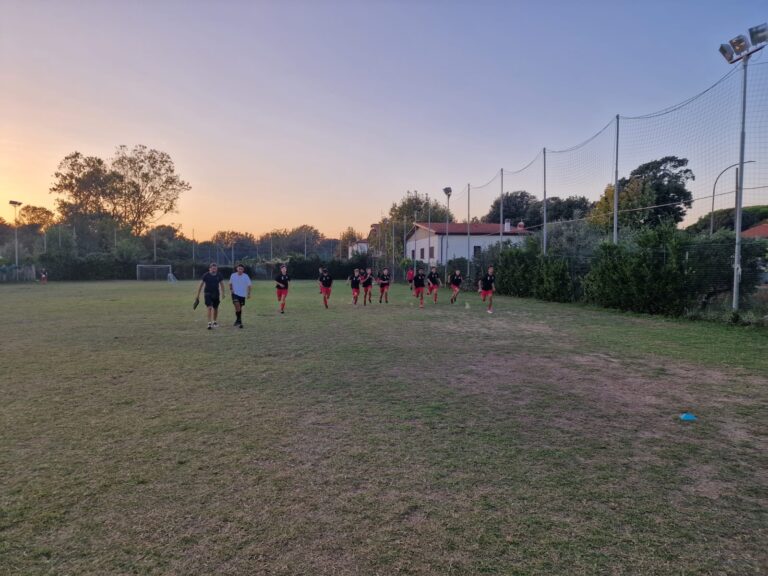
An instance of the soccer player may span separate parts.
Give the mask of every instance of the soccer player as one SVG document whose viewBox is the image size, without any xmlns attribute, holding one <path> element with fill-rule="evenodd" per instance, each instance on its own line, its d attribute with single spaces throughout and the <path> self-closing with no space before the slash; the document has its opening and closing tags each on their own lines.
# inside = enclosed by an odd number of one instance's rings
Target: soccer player
<svg viewBox="0 0 768 576">
<path fill-rule="evenodd" d="M 438 300 L 438 291 L 441 284 L 440 278 L 436 267 L 432 266 L 430 272 L 427 276 L 428 291 L 428 295 L 433 295 L 435 305 Z"/>
<path fill-rule="evenodd" d="M 287 273 L 287 266 L 284 264 L 280 266 L 280 274 L 276 276 L 275 280 L 276 284 L 277 299 L 279 303 L 280 314 L 284 314 L 290 279 Z"/>
<path fill-rule="evenodd" d="M 372 285 L 374 280 L 371 268 L 367 268 L 362 276 L 363 298 L 363 303 L 366 307 L 366 299 L 368 303 L 372 303 Z"/>
<path fill-rule="evenodd" d="M 353 298 L 353 305 L 357 306 L 360 290 L 361 279 L 360 274 L 360 269 L 354 268 L 353 275 L 348 278 L 348 282 L 351 286 Z"/>
<path fill-rule="evenodd" d="M 388 303 L 388 293 L 391 280 L 388 268 L 385 267 L 382 271 L 378 276 L 378 282 L 380 290 L 380 294 L 379 303 L 383 302 L 381 301 L 383 296 L 385 303 Z"/>
<path fill-rule="evenodd" d="M 426 278 L 422 269 L 418 269 L 414 277 L 413 282 L 413 291 L 414 297 L 419 298 L 420 306 L 418 307 L 423 308 L 424 306 L 424 300 L 425 278 Z"/>
<path fill-rule="evenodd" d="M 216 263 L 211 263 L 207 272 L 202 276 L 201 281 L 196 294 L 196 304 L 199 300 L 200 293 L 205 287 L 204 294 L 204 298 L 207 309 L 207 314 L 208 322 L 207 329 L 210 330 L 218 327 L 217 321 L 219 304 L 224 294 L 224 283 L 223 278 L 218 271 L 218 267 Z"/>
<path fill-rule="evenodd" d="M 406 275 L 406 279 L 408 283 L 409 287 L 409 290 L 412 291 L 413 289 L 413 279 L 415 275 L 414 268 L 409 268 Z"/>
<path fill-rule="evenodd" d="M 328 270 L 324 267 L 321 274 L 318 279 L 319 286 L 320 288 L 320 292 L 323 296 L 323 302 L 326 309 L 329 308 L 328 303 L 331 293 L 333 281 L 332 277 L 328 274 Z"/>
<path fill-rule="evenodd" d="M 451 304 L 455 303 L 457 300 L 463 280 L 460 269 L 456 269 L 449 279 L 449 283 L 452 289 L 452 295 L 450 300 Z"/>
<path fill-rule="evenodd" d="M 250 277 L 245 272 L 245 267 L 241 264 L 237 264 L 236 271 L 231 274 L 229 281 L 229 285 L 232 301 L 235 309 L 236 319 L 233 326 L 243 329 L 242 318 L 242 308 L 245 304 L 246 299 L 250 299 L 251 295 L 252 283 Z"/>
<path fill-rule="evenodd" d="M 478 291 L 481 295 L 482 301 L 485 302 L 488 297 L 488 305 L 487 312 L 491 315 L 493 312 L 492 308 L 493 306 L 493 294 L 495 291 L 495 278 L 493 266 L 489 266 L 486 274 L 478 281 Z"/>
</svg>

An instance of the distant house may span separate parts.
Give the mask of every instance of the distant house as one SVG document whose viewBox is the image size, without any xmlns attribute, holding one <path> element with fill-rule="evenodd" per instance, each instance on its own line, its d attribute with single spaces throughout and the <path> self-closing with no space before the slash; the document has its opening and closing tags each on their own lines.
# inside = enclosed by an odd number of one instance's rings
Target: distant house
<svg viewBox="0 0 768 576">
<path fill-rule="evenodd" d="M 742 232 L 742 238 L 757 238 L 768 239 L 768 222 L 767 220 Z"/>
<path fill-rule="evenodd" d="M 444 264 L 451 260 L 458 258 L 467 258 L 468 253 L 473 258 L 489 247 L 502 241 L 509 242 L 514 245 L 520 245 L 530 233 L 524 226 L 522 222 L 513 227 L 510 221 L 506 221 L 502 229 L 498 224 L 479 223 L 467 225 L 466 223 L 433 223 L 417 222 L 406 237 L 406 251 L 408 258 L 428 263 L 430 265 Z"/>
<path fill-rule="evenodd" d="M 361 254 L 367 254 L 369 246 L 368 241 L 364 240 L 359 240 L 348 245 L 348 258 L 351 258 L 356 255 Z"/>
</svg>

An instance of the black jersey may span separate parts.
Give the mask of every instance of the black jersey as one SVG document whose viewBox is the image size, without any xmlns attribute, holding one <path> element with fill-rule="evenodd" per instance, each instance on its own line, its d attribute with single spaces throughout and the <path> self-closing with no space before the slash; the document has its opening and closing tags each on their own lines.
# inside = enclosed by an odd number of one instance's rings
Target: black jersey
<svg viewBox="0 0 768 576">
<path fill-rule="evenodd" d="M 210 272 L 206 272 L 201 279 L 204 284 L 204 292 L 209 294 L 218 295 L 220 291 L 220 284 L 223 280 L 221 273 L 211 274 Z"/>
<path fill-rule="evenodd" d="M 350 284 L 352 289 L 359 289 L 360 287 L 361 281 L 361 277 L 360 276 L 356 276 L 352 275 L 349 279 Z"/>
<path fill-rule="evenodd" d="M 275 277 L 276 287 L 278 289 L 287 289 L 289 286 L 290 279 L 289 275 L 285 274 L 281 274 Z"/>
<path fill-rule="evenodd" d="M 460 287 L 463 281 L 462 275 L 452 274 L 449 281 L 451 285 L 455 286 Z"/>
<path fill-rule="evenodd" d="M 421 288 L 425 287 L 425 282 L 426 276 L 422 273 L 418 273 L 414 276 L 413 283 L 414 287 L 417 288 Z"/>
<path fill-rule="evenodd" d="M 384 285 L 385 286 L 390 284 L 390 275 L 381 273 L 378 277 L 379 283 L 380 285 Z"/>
<path fill-rule="evenodd" d="M 436 272 L 429 272 L 431 273 L 427 275 L 427 280 L 433 285 L 440 285 L 440 278 L 438 273 Z"/>
<path fill-rule="evenodd" d="M 495 275 L 487 274 L 481 278 L 481 284 L 482 290 L 487 291 L 492 291 L 495 280 Z"/>
<path fill-rule="evenodd" d="M 372 274 L 370 275 L 369 275 L 365 274 L 367 275 L 362 276 L 362 286 L 368 288 L 366 287 L 371 287 L 373 282 L 373 278 Z"/>
<path fill-rule="evenodd" d="M 333 281 L 332 277 L 328 274 L 322 274 L 318 279 L 321 285 L 325 288 L 329 288 L 333 285 Z"/>
</svg>

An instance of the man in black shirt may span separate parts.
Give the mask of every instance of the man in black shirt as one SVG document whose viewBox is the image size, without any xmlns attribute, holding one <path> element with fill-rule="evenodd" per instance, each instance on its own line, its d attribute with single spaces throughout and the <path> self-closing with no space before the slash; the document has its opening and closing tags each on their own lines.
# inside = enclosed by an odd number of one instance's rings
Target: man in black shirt
<svg viewBox="0 0 768 576">
<path fill-rule="evenodd" d="M 328 273 L 327 268 L 323 268 L 318 280 L 320 292 L 323 296 L 323 302 L 326 309 L 328 308 L 328 301 L 331 295 L 331 292 L 333 281 L 332 277 Z"/>
<path fill-rule="evenodd" d="M 383 296 L 385 303 L 388 303 L 388 292 L 391 280 L 388 268 L 384 268 L 378 276 L 378 282 L 380 289 L 380 294 L 379 303 L 383 302 L 381 301 Z"/>
<path fill-rule="evenodd" d="M 372 303 L 372 285 L 374 280 L 371 268 L 366 268 L 365 273 L 361 276 L 362 282 L 364 302 L 363 302 L 366 307 L 366 300 L 368 303 Z"/>
<path fill-rule="evenodd" d="M 219 304 L 224 294 L 223 276 L 218 272 L 218 267 L 216 263 L 211 263 L 208 271 L 202 276 L 200 285 L 198 287 L 195 302 L 199 302 L 200 291 L 204 289 L 204 298 L 207 309 L 207 314 L 208 322 L 207 329 L 210 330 L 218 327 L 217 321 Z"/>
<path fill-rule="evenodd" d="M 426 278 L 423 269 L 418 269 L 413 279 L 413 291 L 414 297 L 419 298 L 420 306 L 418 307 L 423 308 L 424 306 L 424 293 Z"/>
<path fill-rule="evenodd" d="M 280 314 L 284 314 L 290 278 L 287 274 L 287 269 L 286 265 L 281 265 L 279 274 L 275 277 L 277 298 L 279 303 Z"/>
<path fill-rule="evenodd" d="M 430 272 L 427 276 L 428 291 L 428 295 L 433 295 L 435 305 L 438 299 L 438 293 L 441 283 L 437 268 L 433 266 Z"/>
<path fill-rule="evenodd" d="M 361 281 L 360 270 L 355 268 L 353 272 L 353 275 L 348 278 L 348 282 L 351 286 L 353 298 L 353 303 L 356 307 L 358 301 L 360 290 Z"/>
<path fill-rule="evenodd" d="M 460 270 L 456 269 L 449 279 L 449 283 L 452 289 L 452 295 L 450 300 L 451 304 L 455 303 L 457 299 L 463 280 Z"/>
<path fill-rule="evenodd" d="M 480 292 L 483 303 L 488 297 L 488 305 L 487 312 L 492 315 L 493 298 L 493 294 L 495 291 L 495 278 L 493 266 L 489 266 L 486 274 L 478 281 L 478 292 Z"/>
</svg>

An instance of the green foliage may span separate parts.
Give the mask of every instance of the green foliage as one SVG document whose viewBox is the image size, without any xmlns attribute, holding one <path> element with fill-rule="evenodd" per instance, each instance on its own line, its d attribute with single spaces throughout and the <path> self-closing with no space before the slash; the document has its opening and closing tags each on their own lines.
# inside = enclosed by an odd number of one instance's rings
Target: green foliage
<svg viewBox="0 0 768 576">
<path fill-rule="evenodd" d="M 535 251 L 527 247 L 513 247 L 502 251 L 499 257 L 496 273 L 497 278 L 496 287 L 500 294 L 524 297 L 532 296 L 534 292 L 534 281 L 536 277 L 538 257 Z"/>
<path fill-rule="evenodd" d="M 533 296 L 543 300 L 559 302 L 569 302 L 573 300 L 573 284 L 567 261 L 561 257 L 539 255 L 535 262 L 535 270 L 533 276 Z"/>
<path fill-rule="evenodd" d="M 768 219 L 768 205 L 745 206 L 742 211 L 742 231 L 746 230 Z M 734 231 L 735 222 L 735 208 L 722 209 L 715 210 L 713 220 L 714 230 L 717 231 L 722 229 Z M 710 221 L 711 215 L 707 214 L 698 219 L 695 223 L 687 227 L 688 231 L 697 233 L 700 232 L 708 233 L 710 229 Z"/>
</svg>

